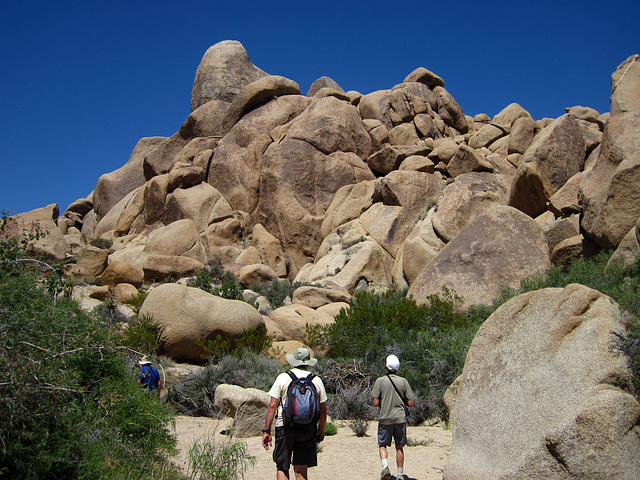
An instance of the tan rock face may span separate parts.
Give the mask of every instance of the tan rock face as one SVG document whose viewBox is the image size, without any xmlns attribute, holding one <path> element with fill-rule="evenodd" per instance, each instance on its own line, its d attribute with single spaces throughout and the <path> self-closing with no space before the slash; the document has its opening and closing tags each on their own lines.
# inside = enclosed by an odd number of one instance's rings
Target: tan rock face
<svg viewBox="0 0 640 480">
<path fill-rule="evenodd" d="M 546 210 L 546 203 L 564 184 L 571 177 L 583 169 L 585 158 L 585 146 L 581 131 L 575 119 L 569 115 L 563 115 L 537 135 L 525 153 L 519 166 L 511 188 L 509 204 L 534 218 Z"/>
<path fill-rule="evenodd" d="M 114 286 L 120 283 L 128 283 L 133 285 L 137 288 L 141 288 L 143 281 L 143 276 L 141 271 L 129 263 L 122 261 L 116 260 L 111 262 L 101 275 L 97 276 L 95 280 L 97 285 L 103 285 Z"/>
<path fill-rule="evenodd" d="M 474 304 L 490 304 L 504 286 L 516 288 L 522 278 L 541 272 L 550 267 L 548 247 L 541 228 L 533 219 L 510 207 L 497 205 L 479 215 L 464 228 L 425 268 L 418 276 L 410 288 L 408 294 L 413 296 L 419 304 L 424 303 L 428 295 L 441 292 L 441 286 L 446 285 L 463 297 L 463 310 Z"/>
<path fill-rule="evenodd" d="M 301 342 L 305 342 L 306 330 L 307 325 L 312 326 L 323 326 L 333 323 L 334 319 L 329 315 L 315 310 L 303 305 L 293 304 L 278 308 L 272 312 L 270 316 L 271 320 L 277 324 L 287 339 Z"/>
<path fill-rule="evenodd" d="M 243 86 L 247 85 L 267 74 L 252 64 L 245 49 L 239 41 L 222 41 L 210 47 L 204 55 L 197 69 L 191 96 L 191 107 L 192 111 L 212 100 L 219 100 L 227 102 L 231 102 Z"/>
<path fill-rule="evenodd" d="M 109 211 L 114 206 L 128 194 L 135 189 L 143 185 L 146 181 L 143 170 L 143 162 L 146 156 L 158 148 L 160 144 L 167 139 L 164 137 L 150 137 L 141 139 L 135 147 L 128 162 L 120 168 L 110 173 L 105 174 L 100 177 L 96 185 L 93 198 L 95 210 L 99 218 L 104 217 Z"/>
<path fill-rule="evenodd" d="M 214 396 L 215 400 L 215 406 L 226 415 L 234 418 L 234 435 L 241 438 L 255 436 L 260 436 L 264 427 L 264 419 L 266 410 L 271 398 L 268 393 L 258 389 L 252 388 L 243 388 L 237 385 L 221 384 L 216 387 Z"/>
<path fill-rule="evenodd" d="M 338 288 L 323 288 L 311 286 L 302 286 L 294 291 L 292 297 L 292 303 L 304 305 L 310 308 L 317 309 L 320 307 L 336 302 L 348 303 L 351 298 L 351 296 L 346 289 Z"/>
<path fill-rule="evenodd" d="M 581 224 L 587 234 L 601 246 L 605 248 L 616 248 L 640 216 L 640 140 L 637 133 L 640 128 L 640 110 L 612 115 L 605 129 L 604 138 L 599 157 L 592 169 L 587 173 L 580 184 L 580 201 L 583 206 L 584 216 Z"/>
<path fill-rule="evenodd" d="M 492 174 L 484 173 L 468 173 L 458 176 L 454 182 L 445 187 L 442 198 L 438 204 L 437 210 L 433 216 L 433 226 L 439 237 L 446 242 L 450 241 L 470 222 L 477 216 L 485 211 L 493 205 L 506 205 L 508 200 L 507 189 L 498 177 Z"/>
<path fill-rule="evenodd" d="M 501 307 L 484 323 L 470 346 L 463 372 L 455 385 L 453 398 L 449 397 L 453 434 L 451 454 L 443 477 L 449 480 L 512 478 L 596 479 L 601 478 L 635 479 L 640 469 L 640 427 L 637 422 L 640 406 L 632 394 L 632 384 L 626 358 L 611 348 L 615 333 L 625 336 L 625 320 L 617 305 L 605 295 L 575 283 L 563 289 L 546 289 L 521 295 L 512 299 Z"/>
<path fill-rule="evenodd" d="M 253 285 L 263 285 L 271 283 L 278 278 L 276 273 L 271 268 L 266 265 L 258 264 L 248 265 L 241 267 L 237 274 L 239 283 L 246 287 Z"/>
<path fill-rule="evenodd" d="M 258 191 L 262 166 L 262 156 L 266 148 L 273 140 L 269 135 L 272 130 L 288 122 L 300 114 L 309 104 L 310 100 L 304 97 L 288 95 L 272 101 L 254 110 L 242 117 L 224 137 L 220 142 L 211 161 L 207 182 L 217 189 L 228 202 L 234 210 L 240 210 L 253 213 L 259 200 Z"/>
<path fill-rule="evenodd" d="M 232 339 L 239 338 L 245 330 L 252 330 L 264 324 L 264 320 L 255 308 L 242 301 L 222 299 L 196 288 L 187 287 L 177 284 L 163 284 L 153 289 L 146 298 L 140 310 L 141 315 L 150 314 L 164 327 L 163 340 L 163 353 L 176 360 L 198 363 L 202 362 L 201 355 L 203 351 L 200 342 L 215 339 L 218 334 L 224 339 Z"/>
</svg>

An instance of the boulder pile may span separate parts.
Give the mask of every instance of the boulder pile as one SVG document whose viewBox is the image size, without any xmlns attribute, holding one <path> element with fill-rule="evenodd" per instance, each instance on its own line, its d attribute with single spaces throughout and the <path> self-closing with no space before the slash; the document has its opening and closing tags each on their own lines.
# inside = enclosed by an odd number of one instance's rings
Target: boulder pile
<svg viewBox="0 0 640 480">
<path fill-rule="evenodd" d="M 36 244 L 39 251 L 54 259 L 76 256 L 68 272 L 83 281 L 114 286 L 123 282 L 139 288 L 172 277 L 188 277 L 215 260 L 238 275 L 243 286 L 286 278 L 339 290 L 340 294 L 325 294 L 343 304 L 356 290 L 406 286 L 420 304 L 447 285 L 464 299 L 462 307 L 491 301 L 502 287 L 517 287 L 522 278 L 602 249 L 621 249 L 616 255 L 631 261 L 640 251 L 636 224 L 640 216 L 640 144 L 637 134 L 640 123 L 640 63 L 636 54 L 621 64 L 612 76 L 611 113 L 600 113 L 589 107 L 571 106 L 562 117 L 535 119 L 515 102 L 490 119 L 486 114 L 466 115 L 437 75 L 421 66 L 392 88 L 365 94 L 343 90 L 334 80 L 321 76 L 304 96 L 295 81 L 266 73 L 252 64 L 243 46 L 238 41 L 224 41 L 209 47 L 196 71 L 189 117 L 172 137 L 141 138 L 128 161 L 118 170 L 101 175 L 92 194 L 71 204 L 60 216 L 56 204 L 12 217 L 9 226 L 17 232 L 36 221 L 49 233 Z M 113 241 L 108 256 L 89 245 L 97 239 Z"/>
<path fill-rule="evenodd" d="M 235 339 L 250 329 L 265 329 L 283 354 L 303 345 L 306 325 L 329 325 L 357 291 L 407 287 L 419 305 L 446 286 L 464 299 L 460 308 L 492 301 L 503 287 L 518 287 L 521 279 L 607 248 L 629 265 L 640 253 L 640 56 L 630 56 L 612 74 L 611 112 L 602 113 L 585 106 L 571 106 L 561 117 L 536 119 L 514 102 L 492 118 L 482 113 L 466 115 L 438 75 L 421 66 L 392 88 L 365 94 L 345 90 L 328 76 L 317 79 L 305 96 L 295 81 L 267 73 L 253 65 L 240 42 L 225 41 L 209 47 L 197 69 L 191 99 L 191 114 L 171 137 L 141 138 L 124 166 L 99 178 L 92 194 L 70 205 L 61 216 L 55 204 L 9 218 L 4 233 L 17 236 L 37 223 L 46 236 L 37 236 L 36 251 L 53 260 L 67 259 L 68 274 L 95 287 L 90 299 L 135 299 L 138 289 L 151 290 L 139 312 L 153 315 L 165 328 L 164 353 L 178 360 L 198 362 L 206 341 Z M 626 364 L 610 350 L 612 332 L 624 336 L 624 319 L 608 299 L 586 288 L 573 286 L 516 297 L 492 315 L 473 342 L 463 374 L 448 394 L 454 427 L 452 455 L 444 478 L 638 478 L 640 406 L 632 395 Z M 234 274 L 243 287 L 286 279 L 305 283 L 280 306 L 247 289 L 243 301 L 227 300 L 185 284 L 156 284 L 193 276 L 212 264 Z M 237 410 L 244 398 L 228 402 L 227 408 Z"/>
</svg>

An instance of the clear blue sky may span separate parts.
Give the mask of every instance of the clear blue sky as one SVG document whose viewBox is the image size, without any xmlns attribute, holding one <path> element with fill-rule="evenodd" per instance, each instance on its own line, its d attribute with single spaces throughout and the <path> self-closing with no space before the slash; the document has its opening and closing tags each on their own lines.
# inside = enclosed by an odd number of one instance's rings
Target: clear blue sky
<svg viewBox="0 0 640 480">
<path fill-rule="evenodd" d="M 3 3 L 0 25 L 0 162 L 0 209 L 19 213 L 57 202 L 62 213 L 70 203 L 91 193 L 100 175 L 123 166 L 140 137 L 174 134 L 190 113 L 190 96 L 196 69 L 207 47 L 228 38 L 242 42 L 254 64 L 269 73 L 285 76 L 299 83 L 303 94 L 319 76 L 329 75 L 345 89 L 366 93 L 395 86 L 420 65 L 440 75 L 466 114 L 488 113 L 491 117 L 513 101 L 519 103 L 536 118 L 561 116 L 566 106 L 587 105 L 603 113 L 609 110 L 610 75 L 623 60 L 640 50 L 640 0 L 526 1 L 375 1 L 198 1 L 27 1 Z"/>
</svg>

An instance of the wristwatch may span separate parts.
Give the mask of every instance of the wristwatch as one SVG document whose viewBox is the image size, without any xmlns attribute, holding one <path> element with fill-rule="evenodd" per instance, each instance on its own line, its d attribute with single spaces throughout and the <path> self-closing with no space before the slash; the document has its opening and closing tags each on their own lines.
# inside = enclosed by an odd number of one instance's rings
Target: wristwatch
<svg viewBox="0 0 640 480">
<path fill-rule="evenodd" d="M 272 432 L 268 429 L 263 429 L 262 432 L 270 435 L 271 433 Z"/>
</svg>

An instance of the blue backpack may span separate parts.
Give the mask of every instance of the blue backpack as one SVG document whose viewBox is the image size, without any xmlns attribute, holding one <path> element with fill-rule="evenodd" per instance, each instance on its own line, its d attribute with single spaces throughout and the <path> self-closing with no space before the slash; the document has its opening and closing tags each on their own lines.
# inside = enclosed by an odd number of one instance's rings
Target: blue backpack
<svg viewBox="0 0 640 480">
<path fill-rule="evenodd" d="M 299 378 L 289 370 L 288 373 L 292 380 L 287 389 L 287 393 L 283 407 L 283 421 L 285 427 L 296 425 L 307 425 L 317 423 L 320 417 L 320 406 L 319 397 L 315 385 L 311 382 L 315 376 L 312 372 L 306 377 Z"/>
</svg>

